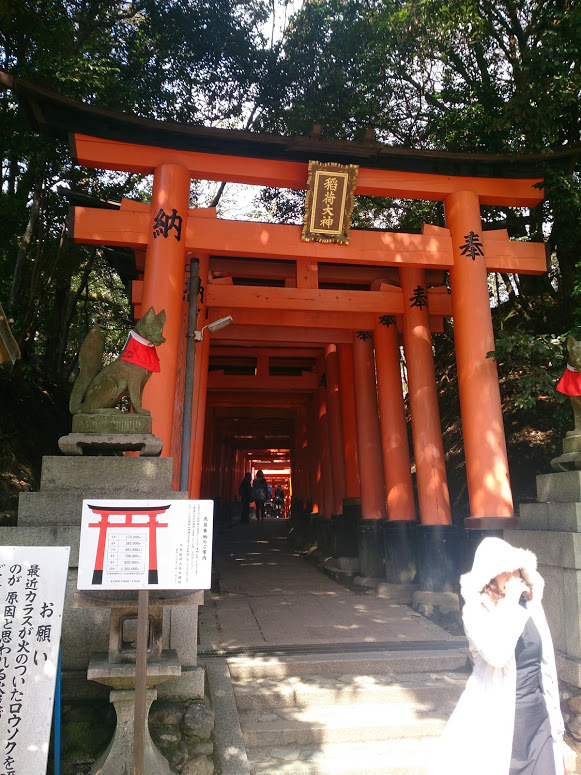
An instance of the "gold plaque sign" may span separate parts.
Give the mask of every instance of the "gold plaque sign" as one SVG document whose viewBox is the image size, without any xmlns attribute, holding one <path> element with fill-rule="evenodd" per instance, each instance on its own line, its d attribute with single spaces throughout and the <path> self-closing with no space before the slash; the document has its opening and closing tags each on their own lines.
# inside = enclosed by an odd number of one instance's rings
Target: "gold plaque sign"
<svg viewBox="0 0 581 775">
<path fill-rule="evenodd" d="M 302 241 L 331 242 L 349 244 L 351 217 L 354 200 L 354 192 L 358 170 L 358 165 L 342 165 L 334 163 L 322 163 L 309 160 L 307 191 Z"/>
</svg>

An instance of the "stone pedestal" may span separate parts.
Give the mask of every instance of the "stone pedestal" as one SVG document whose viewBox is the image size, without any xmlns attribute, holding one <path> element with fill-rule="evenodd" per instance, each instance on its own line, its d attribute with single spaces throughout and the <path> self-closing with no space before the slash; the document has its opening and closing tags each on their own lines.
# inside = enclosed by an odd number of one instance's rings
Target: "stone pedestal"
<svg viewBox="0 0 581 775">
<path fill-rule="evenodd" d="M 107 749 L 94 765 L 91 770 L 91 775 L 126 775 L 133 772 L 133 743 L 135 694 L 134 690 L 119 690 L 110 692 L 110 700 L 115 708 L 117 716 L 117 725 L 113 739 Z M 152 742 L 146 722 L 145 733 L 144 775 L 171 775 L 168 762 Z M 146 720 L 152 703 L 157 697 L 157 689 L 148 689 L 146 693 Z"/>
<path fill-rule="evenodd" d="M 320 517 L 317 521 L 317 545 L 321 556 L 326 557 L 331 556 L 332 532 L 332 518 Z"/>
<path fill-rule="evenodd" d="M 538 558 L 538 568 L 545 581 L 544 606 L 554 642 L 559 677 L 568 683 L 581 688 L 581 471 L 573 470 L 537 476 L 537 503 L 522 504 L 520 508 L 520 530 L 504 530 L 504 538 L 512 545 L 532 550 Z"/>
<path fill-rule="evenodd" d="M 566 433 L 566 437 L 563 441 L 563 453 L 568 454 L 581 453 L 581 431 L 574 430 Z"/>
<path fill-rule="evenodd" d="M 317 544 L 318 536 L 318 526 L 319 520 L 323 518 L 316 512 L 311 512 L 309 517 L 308 528 L 308 532 L 307 536 L 309 544 L 312 546 Z"/>
<path fill-rule="evenodd" d="M 73 415 L 72 422 L 72 434 L 116 434 L 120 435 L 129 434 L 152 434 L 152 419 L 150 415 L 141 415 L 129 412 L 125 413 L 115 409 L 110 409 L 108 414 L 101 413 L 95 414 L 81 414 Z"/>
<path fill-rule="evenodd" d="M 139 457 L 77 457 L 53 456 L 43 458 L 39 492 L 20 494 L 17 527 L 0 527 L 0 542 L 5 545 L 38 546 L 71 546 L 62 628 L 63 698 L 78 699 L 107 695 L 109 689 L 87 681 L 87 669 L 94 651 L 108 652 L 111 610 L 108 606 L 75 608 L 73 603 L 76 591 L 82 502 L 86 498 L 182 499 L 187 499 L 187 493 L 171 491 L 173 462 L 171 458 Z M 172 605 L 161 599 L 163 623 L 162 648 L 177 651 L 181 665 L 181 676 L 173 678 L 160 686 L 159 696 L 186 699 L 204 697 L 204 673 L 197 661 L 197 633 L 198 605 L 203 604 L 203 593 L 199 592 L 187 605 Z"/>
<path fill-rule="evenodd" d="M 91 775 L 120 775 L 126 771 L 123 767 L 132 763 L 133 727 L 137 665 L 137 631 L 138 603 L 132 590 L 97 590 L 78 593 L 75 597 L 76 606 L 82 608 L 95 608 L 107 607 L 111 609 L 108 653 L 97 653 L 92 656 L 87 673 L 89 680 L 111 687 L 110 701 L 115 705 L 117 716 L 117 727 L 111 744 L 104 755 L 91 771 Z M 155 591 L 149 594 L 153 596 L 153 604 L 148 605 L 146 688 L 151 689 L 181 675 L 181 667 L 177 652 L 173 650 L 163 650 L 163 610 L 165 606 L 187 605 L 198 599 L 201 592 L 190 593 L 178 591 L 159 592 Z M 151 740 L 146 726 L 144 773 L 169 773 L 169 764 Z M 152 700 L 157 699 L 157 691 L 146 693 L 146 720 Z M 126 757 L 121 766 L 119 762 L 120 755 Z"/>
<path fill-rule="evenodd" d="M 358 514 L 354 508 L 346 511 L 342 514 L 332 516 L 335 528 L 334 535 L 334 544 L 332 547 L 332 553 L 334 557 L 357 557 L 358 548 L 358 522 L 360 518 L 360 509 Z"/>
<path fill-rule="evenodd" d="M 416 533 L 417 522 L 413 521 L 393 520 L 386 520 L 381 522 L 385 562 L 386 583 L 394 585 L 410 585 L 416 580 L 417 572 L 417 556 Z"/>
<path fill-rule="evenodd" d="M 438 593 L 447 592 L 457 593 L 459 580 L 458 569 L 459 545 L 459 537 L 458 528 L 453 525 L 427 525 L 421 524 L 416 526 L 416 539 L 419 587 L 421 591 Z"/>
<path fill-rule="evenodd" d="M 378 519 L 362 519 L 358 525 L 358 554 L 360 565 L 361 576 L 365 578 L 371 578 L 383 581 L 385 576 L 385 568 L 383 544 L 381 532 L 381 521 Z"/>
<path fill-rule="evenodd" d="M 87 675 L 89 679 L 113 688 L 117 690 L 134 689 L 136 677 L 136 663 L 109 662 L 109 654 L 100 652 L 93 655 L 89 665 Z M 163 652 L 157 660 L 147 662 L 146 686 L 150 688 L 181 675 L 181 667 L 175 650 L 168 650 Z"/>
<path fill-rule="evenodd" d="M 109 454 L 121 451 L 139 451 L 141 456 L 150 457 L 159 456 L 162 450 L 163 444 L 161 439 L 151 434 L 112 434 L 82 433 L 78 432 L 61 437 L 58 442 L 59 448 L 65 455 L 82 456 L 86 450 L 91 453 Z"/>
<path fill-rule="evenodd" d="M 562 446 L 563 450 L 563 454 L 558 457 L 551 460 L 551 467 L 555 472 L 581 470 L 581 431 L 574 430 L 566 433 Z"/>
</svg>

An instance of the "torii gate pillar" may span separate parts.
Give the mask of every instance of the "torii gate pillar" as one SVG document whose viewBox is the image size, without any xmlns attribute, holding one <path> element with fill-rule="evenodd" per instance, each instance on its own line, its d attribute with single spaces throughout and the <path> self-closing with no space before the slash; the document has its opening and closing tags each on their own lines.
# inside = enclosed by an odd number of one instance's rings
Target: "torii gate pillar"
<svg viewBox="0 0 581 775">
<path fill-rule="evenodd" d="M 355 336 L 353 348 L 355 387 L 355 399 L 361 487 L 361 511 L 362 517 L 358 530 L 358 545 L 361 575 L 365 577 L 383 577 L 384 569 L 384 557 L 380 531 L 380 521 L 386 517 L 386 504 L 378 410 L 376 394 L 375 367 L 372 334 L 367 331 L 359 331 Z"/>
<path fill-rule="evenodd" d="M 321 491 L 321 499 L 319 503 L 319 515 L 330 521 L 333 511 L 334 504 L 333 491 L 333 473 L 330 447 L 328 399 L 326 384 L 326 377 L 322 380 L 325 364 L 322 356 L 318 363 L 317 375 L 321 377 L 321 382 L 317 391 L 317 410 Z"/>
<path fill-rule="evenodd" d="M 359 501 L 361 492 L 360 488 L 359 459 L 357 440 L 357 430 L 355 412 L 355 404 L 353 354 L 353 344 L 340 344 L 338 348 L 340 379 L 340 393 L 342 420 L 344 465 L 345 471 L 346 498 L 349 502 L 348 506 L 352 506 L 354 501 Z"/>
<path fill-rule="evenodd" d="M 185 270 L 185 235 L 190 189 L 190 173 L 186 168 L 176 164 L 162 164 L 155 169 L 154 175 L 143 290 L 142 311 L 153 305 L 157 313 L 164 308 L 166 312 L 166 323 L 164 329 L 166 343 L 159 351 L 161 373 L 147 383 L 144 393 L 144 405 L 152 407 L 153 433 L 164 441 L 162 455 L 167 456 L 171 454 L 171 439 L 172 433 L 181 318 Z"/>
<path fill-rule="evenodd" d="M 458 191 L 447 195 L 444 201 L 447 225 L 452 235 L 454 265 L 450 274 L 456 357 L 470 507 L 470 517 L 465 520 L 466 528 L 501 529 L 515 526 L 496 362 L 485 356 L 495 348 L 487 282 L 487 275 L 482 234 L 479 197 L 474 191 Z M 479 243 L 476 249 L 467 250 L 467 243 L 474 245 L 475 241 Z"/>
<path fill-rule="evenodd" d="M 343 500 L 345 496 L 345 467 L 343 453 L 343 437 L 341 421 L 341 406 L 339 380 L 339 359 L 336 345 L 330 343 L 325 350 L 325 360 L 327 395 L 327 407 L 329 427 L 329 436 L 332 472 L 333 472 L 333 515 L 343 514 Z"/>
<path fill-rule="evenodd" d="M 403 319 L 403 334 L 408 376 L 409 397 L 420 517 L 421 525 L 446 526 L 451 524 L 451 514 L 438 402 L 426 290 L 425 272 L 420 268 L 402 267 L 400 274 L 401 286 L 406 303 Z"/>
<path fill-rule="evenodd" d="M 211 338 L 208 331 L 198 350 L 195 366 L 193 394 L 193 417 L 190 459 L 189 486 L 189 497 L 195 499 L 200 497 L 202 475 L 204 455 L 204 438 L 206 414 L 209 354 Z M 209 254 L 200 254 L 198 276 L 202 288 L 207 287 L 209 271 Z M 201 329 L 205 321 L 206 309 L 206 301 L 198 295 L 197 301 L 198 309 L 197 328 Z M 191 293 L 197 293 L 197 289 L 191 289 Z"/>
<path fill-rule="evenodd" d="M 403 395 L 397 330 L 395 320 L 386 322 L 380 321 L 374 329 L 375 354 L 379 411 L 388 521 L 415 521 L 416 517 Z"/>
<path fill-rule="evenodd" d="M 390 583 L 401 584 L 411 583 L 415 578 L 417 569 L 416 554 L 416 515 L 402 385 L 398 336 L 395 318 L 381 316 L 374 330 L 375 356 L 381 436 L 388 522 L 383 525 L 386 580 Z"/>
<path fill-rule="evenodd" d="M 403 329 L 408 379 L 409 396 L 420 518 L 421 524 L 416 527 L 418 572 L 420 589 L 424 591 L 453 591 L 457 582 L 458 530 L 452 523 L 440 421 L 424 269 L 403 266 L 400 272 L 400 280 L 405 302 L 403 320 Z"/>
</svg>

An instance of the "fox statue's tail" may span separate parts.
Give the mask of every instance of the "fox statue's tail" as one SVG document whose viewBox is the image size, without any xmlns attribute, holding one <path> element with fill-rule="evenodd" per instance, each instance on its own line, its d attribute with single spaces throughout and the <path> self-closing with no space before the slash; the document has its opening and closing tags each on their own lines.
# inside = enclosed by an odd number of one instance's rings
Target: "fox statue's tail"
<svg viewBox="0 0 581 775">
<path fill-rule="evenodd" d="M 103 349 L 103 341 L 99 325 L 96 325 L 92 327 L 80 348 L 79 355 L 79 372 L 72 389 L 69 404 L 69 409 L 72 415 L 77 414 L 81 411 L 82 403 L 88 388 L 96 375 L 102 369 Z"/>
</svg>

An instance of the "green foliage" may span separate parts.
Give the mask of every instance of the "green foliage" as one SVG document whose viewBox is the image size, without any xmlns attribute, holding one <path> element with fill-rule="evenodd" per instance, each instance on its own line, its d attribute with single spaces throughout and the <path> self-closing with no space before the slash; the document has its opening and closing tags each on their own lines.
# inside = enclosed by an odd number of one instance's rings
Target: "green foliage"
<svg viewBox="0 0 581 775">
<path fill-rule="evenodd" d="M 361 139 L 370 126 L 378 140 L 405 147 L 455 151 L 520 154 L 548 150 L 560 151 L 580 142 L 581 50 L 581 6 L 556 0 L 529 1 L 451 0 L 327 0 L 307 0 L 291 20 L 278 57 L 262 82 L 260 96 L 261 110 L 253 125 L 258 129 L 286 134 L 307 134 L 318 121 L 324 138 Z M 546 203 L 530 215 L 512 213 L 509 208 L 490 210 L 488 222 L 509 228 L 511 236 L 548 240 L 555 267 L 553 279 L 562 296 L 563 318 L 571 318 L 575 310 L 571 301 L 581 242 L 581 213 L 578 162 L 574 160 L 546 170 Z M 358 197 L 352 222 L 365 227 L 408 228 L 418 208 L 415 202 L 369 201 Z M 285 221 L 300 222 L 296 196 L 285 193 L 273 196 Z M 539 290 L 543 283 L 525 279 L 521 284 L 522 292 Z"/>
<path fill-rule="evenodd" d="M 581 262 L 575 266 L 575 282 L 572 293 L 572 299 L 574 306 L 574 321 L 577 329 L 581 329 Z"/>
<path fill-rule="evenodd" d="M 256 83 L 266 58 L 261 28 L 269 12 L 266 0 L 170 0 L 162 3 L 151 0 L 41 0 L 33 3 L 7 0 L 0 5 L 0 69 L 71 97 L 105 107 L 141 115 L 193 123 L 239 120 L 254 95 Z M 67 146 L 43 135 L 39 137 L 27 129 L 14 94 L 1 90 L 0 99 L 0 292 L 23 353 L 22 369 L 47 369 L 59 383 L 68 381 L 82 336 L 96 319 L 110 329 L 113 349 L 119 346 L 131 321 L 126 290 L 118 273 L 110 251 L 70 243 L 66 236 L 68 201 L 61 193 L 70 189 L 100 199 L 119 202 L 124 195 L 139 199 L 147 195 L 147 185 L 138 177 L 74 168 Z M 193 185 L 193 196 L 200 193 Z"/>
<path fill-rule="evenodd" d="M 566 366 L 566 353 L 564 356 L 564 345 L 567 335 L 533 335 L 518 327 L 511 330 L 504 329 L 496 337 L 496 349 L 486 355 L 498 363 L 500 377 L 505 401 L 518 408 L 531 408 L 541 400 L 546 410 L 552 412 L 559 421 L 565 420 L 570 413 L 568 400 L 554 389 Z"/>
</svg>

